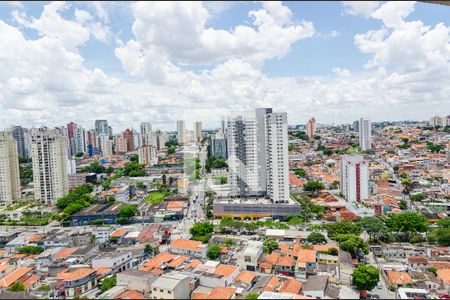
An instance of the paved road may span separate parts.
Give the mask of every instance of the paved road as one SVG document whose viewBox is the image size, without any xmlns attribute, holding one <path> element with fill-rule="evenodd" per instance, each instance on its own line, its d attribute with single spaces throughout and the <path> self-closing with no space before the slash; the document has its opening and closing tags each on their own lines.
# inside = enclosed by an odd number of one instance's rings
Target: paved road
<svg viewBox="0 0 450 300">
<path fill-rule="evenodd" d="M 388 285 L 381 274 L 380 275 L 380 280 L 382 287 L 382 289 L 378 289 L 378 287 L 376 287 L 371 291 L 368 293 L 377 295 L 382 299 L 395 299 L 395 293 L 390 291 L 389 292 Z M 373 252 L 370 252 L 368 256 L 370 264 L 371 265 L 377 267 L 380 271 L 381 273 L 381 269 L 380 267 L 377 263 L 373 254 Z"/>
</svg>

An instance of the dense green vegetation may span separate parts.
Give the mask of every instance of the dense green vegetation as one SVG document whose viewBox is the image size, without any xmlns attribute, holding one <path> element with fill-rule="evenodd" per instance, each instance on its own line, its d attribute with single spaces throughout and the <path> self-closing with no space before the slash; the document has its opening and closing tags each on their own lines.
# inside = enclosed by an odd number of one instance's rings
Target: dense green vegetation
<svg viewBox="0 0 450 300">
<path fill-rule="evenodd" d="M 433 153 L 437 153 L 444 149 L 446 147 L 439 145 L 434 144 L 431 142 L 427 142 L 427 148 Z"/>
<path fill-rule="evenodd" d="M 279 249 L 279 245 L 276 241 L 271 238 L 266 238 L 263 243 L 263 252 L 265 253 L 269 253 L 269 254 L 273 251 Z"/>
<path fill-rule="evenodd" d="M 135 216 L 138 212 L 137 206 L 129 204 L 122 207 L 119 213 L 119 215 L 117 219 L 117 221 L 119 224 L 123 224 L 129 222 L 129 220 Z"/>
<path fill-rule="evenodd" d="M 306 182 L 303 188 L 303 189 L 305 192 L 309 192 L 313 194 L 314 195 L 316 195 L 318 191 L 324 189 L 324 184 L 320 182 L 316 181 L 310 181 Z"/>
<path fill-rule="evenodd" d="M 209 156 L 211 157 L 208 157 L 205 163 L 205 169 L 209 172 L 213 169 L 220 168 L 224 168 L 228 167 L 228 164 L 227 164 L 225 159 L 221 157 Z"/>
<path fill-rule="evenodd" d="M 31 167 L 27 167 L 20 165 L 19 167 L 19 171 L 20 181 L 22 186 L 25 186 L 32 181 L 33 181 L 33 171 Z"/>
<path fill-rule="evenodd" d="M 12 292 L 16 292 L 25 291 L 25 287 L 23 282 L 17 281 L 8 288 L 8 291 Z"/>
<path fill-rule="evenodd" d="M 164 199 L 168 197 L 168 196 L 172 194 L 169 192 L 160 192 L 157 191 L 149 193 L 149 194 L 146 199 L 146 202 L 150 204 L 158 204 L 164 201 Z"/>
<path fill-rule="evenodd" d="M 296 169 L 294 172 L 295 175 L 300 177 L 304 177 L 306 176 L 306 172 L 305 170 L 300 168 L 301 169 Z"/>
<path fill-rule="evenodd" d="M 103 293 L 112 288 L 116 286 L 117 282 L 116 281 L 116 277 L 114 276 L 112 277 L 108 277 L 102 280 L 101 288 L 101 292 Z"/>
<path fill-rule="evenodd" d="M 18 253 L 21 254 L 34 255 L 42 253 L 45 250 L 41 247 L 35 246 L 24 246 L 18 249 Z"/>
<path fill-rule="evenodd" d="M 317 244 L 321 243 L 326 242 L 326 239 L 324 235 L 320 233 L 316 232 L 313 232 L 309 234 L 307 238 L 308 242 L 315 244 Z"/>
<path fill-rule="evenodd" d="M 105 173 L 111 173 L 113 172 L 113 168 L 111 167 L 106 168 L 99 163 L 100 162 L 96 160 L 91 163 L 91 164 L 87 166 L 82 169 L 82 172 L 93 173 L 98 173 L 96 174 Z"/>
<path fill-rule="evenodd" d="M 94 200 L 93 196 L 90 194 L 93 190 L 93 186 L 90 184 L 83 184 L 69 191 L 69 194 L 59 199 L 56 204 L 57 208 L 63 212 L 63 213 L 60 219 L 62 222 L 67 221 L 69 216 L 74 214 L 80 211 L 84 208 L 89 206 Z"/>
<path fill-rule="evenodd" d="M 322 218 L 325 211 L 325 208 L 321 206 L 315 204 L 308 200 L 308 198 L 295 195 L 291 196 L 300 204 L 301 208 L 300 214 L 297 217 L 301 219 L 305 222 L 309 221 L 314 216 L 312 215 L 316 215 L 318 218 Z"/>
<path fill-rule="evenodd" d="M 192 235 L 192 239 L 206 243 L 209 241 L 212 236 L 213 230 L 213 224 L 209 222 L 196 222 L 190 229 L 190 234 Z"/>
<path fill-rule="evenodd" d="M 207 257 L 212 260 L 216 260 L 220 257 L 221 253 L 221 249 L 220 245 L 216 244 L 208 248 L 207 253 Z"/>
<path fill-rule="evenodd" d="M 295 132 L 290 132 L 291 136 L 297 138 L 297 139 L 301 139 L 307 141 L 309 140 L 309 138 L 307 134 L 305 133 L 307 132 L 301 131 L 293 131 Z"/>
<path fill-rule="evenodd" d="M 369 290 L 369 291 L 376 287 L 379 280 L 379 274 L 380 274 L 379 270 L 375 267 L 370 265 L 365 265 L 361 264 L 353 271 L 352 276 L 352 284 L 359 290 Z"/>
</svg>

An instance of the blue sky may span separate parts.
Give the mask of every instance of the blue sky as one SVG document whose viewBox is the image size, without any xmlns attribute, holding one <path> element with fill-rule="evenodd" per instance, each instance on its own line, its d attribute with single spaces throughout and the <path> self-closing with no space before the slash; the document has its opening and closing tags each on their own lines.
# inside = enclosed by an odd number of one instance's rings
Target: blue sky
<svg viewBox="0 0 450 300">
<path fill-rule="evenodd" d="M 347 123 L 363 115 L 378 121 L 388 117 L 394 119 L 426 119 L 436 114 L 447 114 L 449 88 L 436 86 L 436 75 L 442 85 L 448 82 L 449 45 L 448 32 L 450 7 L 412 2 L 401 4 L 382 2 L 375 4 L 331 2 L 282 2 L 270 7 L 260 2 L 217 3 L 149 4 L 114 2 L 95 5 L 89 2 L 67 2 L 64 6 L 53 8 L 52 2 L 0 3 L 0 21 L 4 21 L 3 30 L 16 39 L 23 35 L 23 46 L 39 51 L 52 51 L 46 41 L 60 42 L 61 57 L 39 64 L 39 56 L 33 62 L 35 69 L 49 69 L 36 77 L 27 77 L 25 70 L 12 67 L 0 75 L 1 84 L 8 88 L 0 98 L 0 106 L 11 113 L 0 118 L 0 128 L 20 123 L 26 126 L 53 125 L 75 121 L 91 126 L 95 118 L 111 118 L 118 128 L 135 126 L 142 121 L 151 121 L 167 128 L 173 127 L 176 108 L 187 107 L 198 110 L 201 117 L 205 109 L 247 108 L 270 105 L 279 110 L 291 109 L 292 105 L 299 106 L 289 118 L 290 123 L 303 123 L 313 114 L 320 123 Z M 68 76 L 61 93 L 56 95 L 46 88 L 52 74 L 49 61 L 54 62 L 61 77 Z M 409 68 L 407 61 L 398 63 L 402 53 L 397 48 L 403 44 L 409 48 L 412 62 L 417 57 L 417 68 Z M 17 64 L 26 64 L 26 58 L 12 52 L 0 42 L 0 51 Z M 74 11 L 84 11 L 89 17 L 85 20 L 77 19 Z M 78 37 L 65 30 L 64 25 L 81 31 Z M 68 112 L 54 114 L 62 104 Z M 245 32 L 240 35 L 235 32 L 237 27 L 245 27 Z M 170 40 L 171 36 L 186 37 L 184 41 Z M 423 49 L 421 39 L 430 43 L 429 49 Z M 26 92 L 19 89 L 26 83 L 31 85 Z M 149 36 L 151 29 L 163 33 Z M 210 44 L 207 34 L 218 41 Z M 431 54 L 436 50 L 440 53 L 438 59 Z M 88 108 L 87 103 L 104 107 Z M 36 87 L 41 75 L 45 81 Z M 389 113 L 385 112 L 386 105 L 393 108 Z M 88 109 L 80 116 L 79 108 Z M 19 30 L 20 34 L 11 33 L 13 28 Z M 409 105 L 412 101 L 426 104 Z M 419 84 L 422 91 L 416 92 Z"/>
</svg>

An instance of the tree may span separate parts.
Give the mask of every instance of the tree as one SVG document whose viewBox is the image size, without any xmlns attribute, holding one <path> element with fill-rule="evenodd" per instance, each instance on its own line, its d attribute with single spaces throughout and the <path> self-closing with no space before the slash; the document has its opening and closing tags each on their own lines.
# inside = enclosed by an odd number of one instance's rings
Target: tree
<svg viewBox="0 0 450 300">
<path fill-rule="evenodd" d="M 207 253 L 207 257 L 212 260 L 215 260 L 219 258 L 221 254 L 221 249 L 220 245 L 216 244 L 208 248 Z"/>
<path fill-rule="evenodd" d="M 387 228 L 382 219 L 378 217 L 363 217 L 358 223 L 364 231 L 366 231 L 369 235 L 369 242 L 374 237 L 378 238 L 386 234 L 387 232 Z"/>
<path fill-rule="evenodd" d="M 146 186 L 142 181 L 138 181 L 137 183 L 136 181 L 136 187 L 139 189 L 145 189 L 146 187 Z"/>
<path fill-rule="evenodd" d="M 169 148 L 168 146 L 167 153 L 168 154 L 170 155 L 175 153 L 176 151 L 176 150 L 175 146 L 170 146 Z"/>
<path fill-rule="evenodd" d="M 279 245 L 276 241 L 271 238 L 267 238 L 263 243 L 263 249 L 264 253 L 268 253 L 269 254 L 273 251 L 279 249 Z"/>
<path fill-rule="evenodd" d="M 421 193 L 417 193 L 419 194 L 410 195 L 410 200 L 415 202 L 424 200 L 426 198 L 425 194 Z"/>
<path fill-rule="evenodd" d="M 450 228 L 450 217 L 445 217 L 447 218 L 442 219 L 437 222 L 437 225 L 440 227 L 446 228 Z"/>
<path fill-rule="evenodd" d="M 252 300 L 254 299 L 258 299 L 259 295 L 257 292 L 251 292 L 247 294 L 246 293 L 245 299 L 248 299 Z"/>
<path fill-rule="evenodd" d="M 301 169 L 296 169 L 294 172 L 295 175 L 301 177 L 305 177 L 306 175 L 306 171 L 304 169 L 300 168 Z"/>
<path fill-rule="evenodd" d="M 121 208 L 117 221 L 120 223 L 125 223 L 135 216 L 138 211 L 136 205 L 133 205 L 129 204 L 131 205 L 126 205 Z"/>
<path fill-rule="evenodd" d="M 315 244 L 320 244 L 318 243 L 326 242 L 326 239 L 324 235 L 320 233 L 316 232 L 313 232 L 309 234 L 307 238 L 308 242 Z"/>
<path fill-rule="evenodd" d="M 402 199 L 403 200 L 400 200 L 399 204 L 399 208 L 402 210 L 406 210 L 407 208 L 407 203 L 406 201 Z"/>
<path fill-rule="evenodd" d="M 408 178 L 402 178 L 401 181 L 401 183 L 404 187 L 405 193 L 408 194 L 412 187 L 413 182 L 412 179 Z"/>
<path fill-rule="evenodd" d="M 340 221 L 333 223 L 324 225 L 324 226 L 327 231 L 328 235 L 329 238 L 334 239 L 335 236 L 339 234 L 349 234 L 360 235 L 361 233 L 361 228 L 359 224 L 358 223 L 354 223 L 350 221 Z"/>
<path fill-rule="evenodd" d="M 428 271 L 432 273 L 436 276 L 437 276 L 437 268 L 434 267 L 430 267 L 429 266 Z"/>
<path fill-rule="evenodd" d="M 76 155 L 76 157 L 83 157 L 84 153 L 82 152 L 77 152 Z"/>
<path fill-rule="evenodd" d="M 316 181 L 309 181 L 305 183 L 304 188 L 303 186 L 304 191 L 310 192 L 314 194 L 318 191 L 324 189 L 324 187 L 323 183 Z"/>
<path fill-rule="evenodd" d="M 196 222 L 190 229 L 190 234 L 192 235 L 192 239 L 206 243 L 208 242 L 212 235 L 214 227 L 212 223 L 208 222 Z"/>
<path fill-rule="evenodd" d="M 288 151 L 290 152 L 294 150 L 294 145 L 293 144 L 289 144 L 288 147 Z"/>
<path fill-rule="evenodd" d="M 103 279 L 101 286 L 101 292 L 103 293 L 112 288 L 115 286 L 116 286 L 116 277 L 114 276 L 112 277 L 110 277 Z"/>
<path fill-rule="evenodd" d="M 327 156 L 331 156 L 333 154 L 333 150 L 329 148 L 325 148 L 323 151 L 323 154 Z"/>
<path fill-rule="evenodd" d="M 139 158 L 138 155 L 131 155 L 129 158 L 129 159 L 131 162 L 135 162 L 137 163 L 139 162 Z"/>
<path fill-rule="evenodd" d="M 352 257 L 356 257 L 357 253 L 361 250 L 365 253 L 367 254 L 369 251 L 367 244 L 359 237 L 355 235 L 351 234 L 340 234 L 335 237 L 335 238 L 339 243 L 339 245 L 342 250 L 350 252 L 352 255 Z"/>
<path fill-rule="evenodd" d="M 41 247 L 37 246 L 24 246 L 18 249 L 18 253 L 21 254 L 34 255 L 42 253 L 45 250 Z"/>
<path fill-rule="evenodd" d="M 413 233 L 421 232 L 425 232 L 428 228 L 428 222 L 426 217 L 419 213 L 411 212 L 404 212 L 399 214 L 391 214 L 385 221 L 388 228 L 391 232 L 394 232 L 399 234 L 403 234 L 405 238 L 409 241 L 410 235 Z"/>
<path fill-rule="evenodd" d="M 379 271 L 376 267 L 369 265 L 367 265 L 359 264 L 357 268 L 353 271 L 352 276 L 352 283 L 357 289 L 361 291 L 364 290 L 372 290 L 377 284 L 379 280 L 379 276 L 380 272 Z"/>
<path fill-rule="evenodd" d="M 144 247 L 144 254 L 147 256 L 151 255 L 149 254 L 154 254 L 154 250 L 150 244 L 146 244 Z"/>
<path fill-rule="evenodd" d="M 8 291 L 13 292 L 25 291 L 25 286 L 23 282 L 18 281 L 11 285 L 8 289 Z"/>
<path fill-rule="evenodd" d="M 438 228 L 431 230 L 431 231 L 428 236 L 428 240 L 433 243 L 435 243 L 441 246 L 450 246 L 450 228 Z"/>
</svg>

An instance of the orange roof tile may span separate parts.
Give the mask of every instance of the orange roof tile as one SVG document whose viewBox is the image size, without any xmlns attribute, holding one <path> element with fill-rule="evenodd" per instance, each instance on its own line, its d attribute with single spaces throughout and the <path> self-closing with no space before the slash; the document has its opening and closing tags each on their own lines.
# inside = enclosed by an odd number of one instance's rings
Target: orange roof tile
<svg viewBox="0 0 450 300">
<path fill-rule="evenodd" d="M 303 249 L 299 249 L 297 253 L 297 261 L 300 262 L 308 263 L 311 262 L 316 262 L 316 250 Z"/>
<path fill-rule="evenodd" d="M 276 264 L 280 256 L 279 252 L 273 252 L 270 254 L 265 255 L 265 259 L 268 263 L 269 262 L 273 264 Z"/>
<path fill-rule="evenodd" d="M 107 274 L 113 270 L 110 268 L 105 267 L 101 267 L 96 269 L 98 277 L 103 277 Z"/>
<path fill-rule="evenodd" d="M 164 262 L 168 262 L 175 258 L 177 256 L 176 255 L 168 253 L 159 253 L 159 254 L 152 258 L 143 264 L 144 269 L 148 269 L 159 268 Z"/>
<path fill-rule="evenodd" d="M 231 299 L 233 296 L 236 290 L 235 288 L 220 286 L 216 286 L 209 294 L 209 298 L 212 299 Z"/>
<path fill-rule="evenodd" d="M 172 268 L 176 268 L 182 264 L 184 262 L 190 258 L 190 257 L 182 255 L 175 257 L 174 259 L 167 264 L 167 266 Z"/>
<path fill-rule="evenodd" d="M 214 274 L 221 275 L 226 279 L 239 268 L 236 266 L 220 264 L 220 266 L 219 264 L 214 272 Z"/>
<path fill-rule="evenodd" d="M 0 259 L 0 264 L 8 263 L 10 260 L 10 259 L 11 258 L 8 257 Z"/>
<path fill-rule="evenodd" d="M 22 281 L 24 285 L 25 289 L 28 289 L 32 287 L 35 283 L 39 281 L 39 276 L 35 275 L 31 275 L 26 278 L 26 279 Z"/>
<path fill-rule="evenodd" d="M 22 254 L 16 253 L 18 254 L 14 254 L 9 257 L 12 259 L 23 259 L 25 256 L 26 258 L 26 254 Z"/>
<path fill-rule="evenodd" d="M 65 259 L 71 254 L 77 250 L 79 248 L 64 248 L 56 254 L 54 258 L 57 259 Z"/>
<path fill-rule="evenodd" d="M 30 243 L 34 243 L 38 242 L 46 237 L 46 235 L 42 234 L 34 234 L 30 235 L 27 239 L 28 242 Z"/>
<path fill-rule="evenodd" d="M 152 273 L 156 275 L 161 275 L 165 272 L 163 270 L 156 268 L 153 269 L 149 272 Z"/>
<path fill-rule="evenodd" d="M 297 280 L 293 278 L 289 278 L 291 279 L 286 279 L 283 283 L 278 292 L 282 293 L 297 294 L 300 292 L 302 285 L 302 283 Z"/>
<path fill-rule="evenodd" d="M 395 285 L 404 285 L 413 283 L 411 278 L 409 274 L 405 272 L 392 271 L 388 271 L 388 275 L 389 283 Z"/>
<path fill-rule="evenodd" d="M 185 270 L 190 268 L 194 269 L 195 268 L 201 264 L 203 263 L 201 261 L 197 259 L 194 259 L 189 262 L 189 263 L 185 265 L 183 269 Z"/>
<path fill-rule="evenodd" d="M 125 235 L 128 231 L 129 230 L 123 229 L 119 229 L 117 230 L 116 230 L 110 234 L 110 237 L 121 237 Z"/>
<path fill-rule="evenodd" d="M 168 201 L 167 206 L 166 205 L 167 209 L 179 208 L 182 208 L 184 205 L 184 201 Z"/>
<path fill-rule="evenodd" d="M 265 291 L 271 292 L 273 291 L 281 285 L 281 283 L 278 277 L 274 276 L 272 276 L 272 277 L 267 283 L 262 290 Z"/>
<path fill-rule="evenodd" d="M 441 269 L 436 272 L 438 277 L 446 284 L 450 284 L 450 269 Z"/>
<path fill-rule="evenodd" d="M 7 264 L 2 264 L 4 265 L 0 265 L 0 273 L 6 271 L 8 268 L 13 267 L 11 265 Z"/>
<path fill-rule="evenodd" d="M 141 293 L 137 291 L 132 290 L 130 291 L 126 291 L 116 296 L 114 299 L 145 299 L 144 295 Z"/>
<path fill-rule="evenodd" d="M 191 297 L 191 299 L 195 300 L 196 299 L 208 299 L 210 298 L 209 294 L 206 294 L 204 293 L 199 292 L 194 294 Z"/>
<path fill-rule="evenodd" d="M 277 262 L 278 267 L 279 266 L 288 267 L 292 267 L 294 264 L 294 258 L 291 256 L 283 256 L 285 257 L 280 257 Z"/>
<path fill-rule="evenodd" d="M 243 271 L 238 274 L 239 275 L 235 278 L 234 282 L 243 282 L 248 285 L 249 285 L 256 276 L 253 272 L 247 271 Z"/>
<path fill-rule="evenodd" d="M 339 250 L 339 246 L 335 245 L 314 245 L 313 248 L 314 250 L 319 251 L 328 251 L 333 248 L 337 250 Z"/>
<path fill-rule="evenodd" d="M 183 249 L 187 250 L 196 251 L 200 252 L 204 250 L 204 248 L 198 246 L 202 245 L 202 242 L 190 240 L 186 240 L 180 239 L 181 240 L 176 240 L 171 242 L 170 245 L 171 248 Z"/>
<path fill-rule="evenodd" d="M 18 268 L 5 276 L 1 279 L 0 280 L 0 287 L 3 288 L 8 288 L 18 280 L 33 270 L 33 268 L 29 267 L 20 267 L 22 268 Z"/>
<path fill-rule="evenodd" d="M 86 277 L 93 273 L 94 273 L 98 272 L 94 269 L 90 268 L 76 268 L 78 269 L 73 269 L 71 270 L 67 269 L 64 271 L 58 273 L 56 277 L 57 280 L 70 281 L 80 280 L 81 279 Z"/>
</svg>

